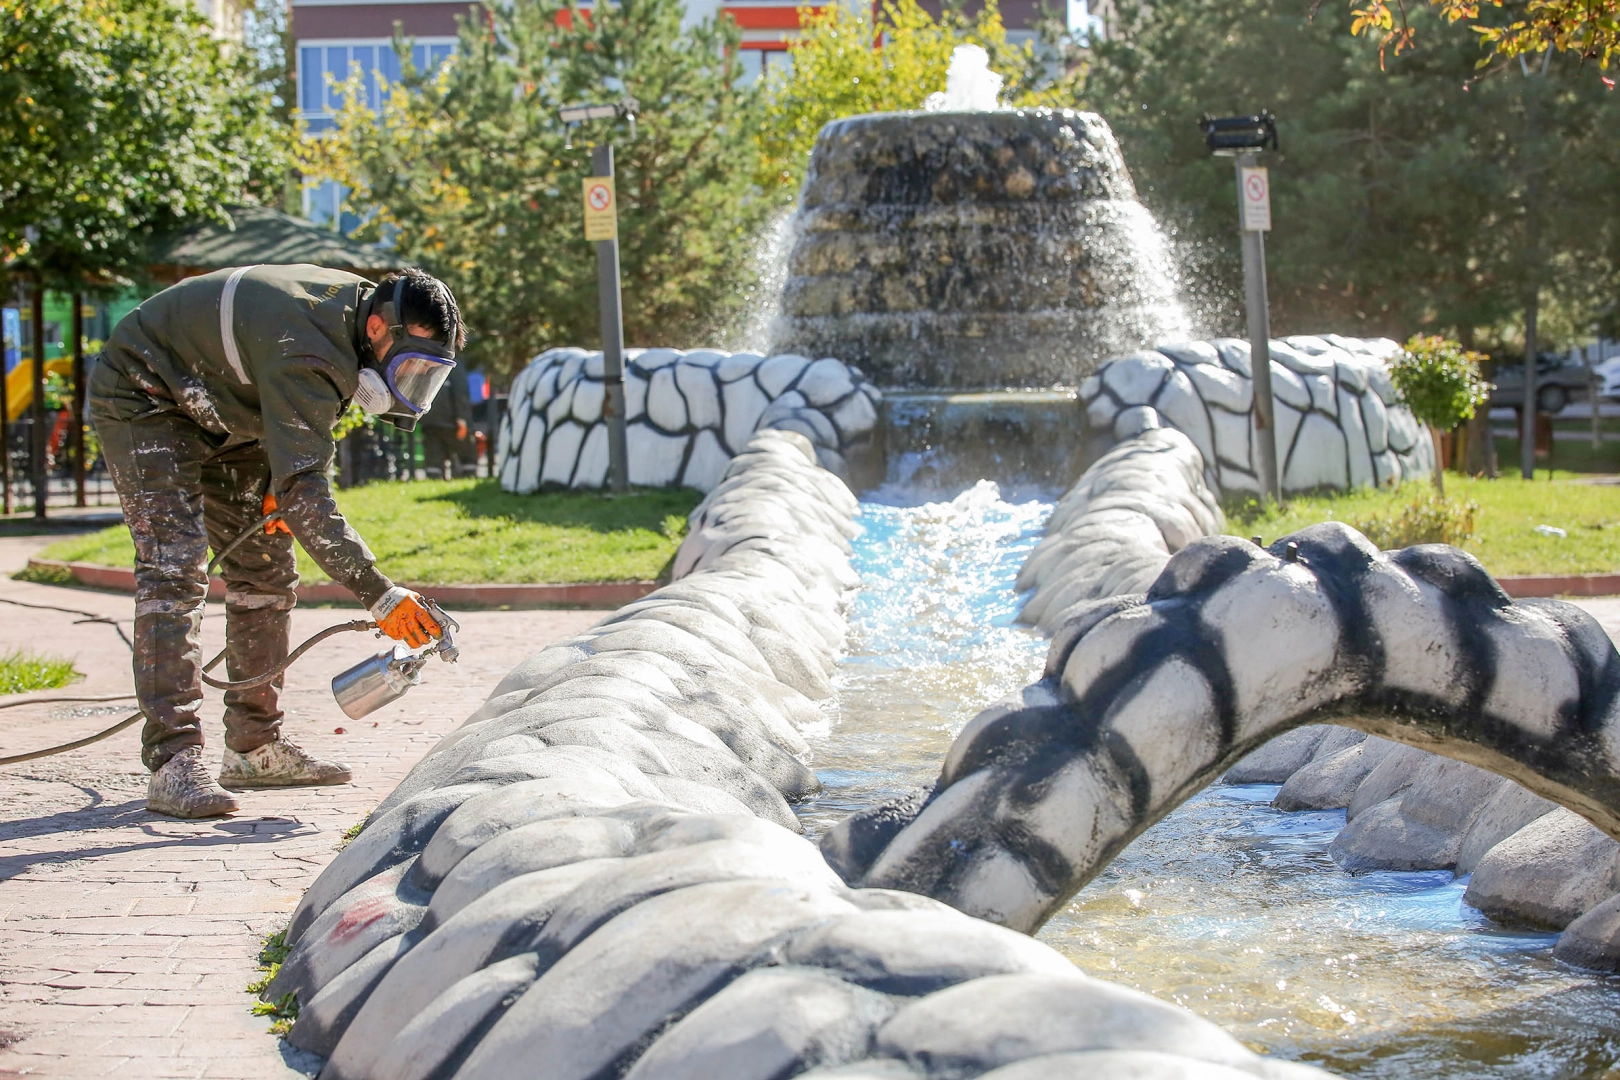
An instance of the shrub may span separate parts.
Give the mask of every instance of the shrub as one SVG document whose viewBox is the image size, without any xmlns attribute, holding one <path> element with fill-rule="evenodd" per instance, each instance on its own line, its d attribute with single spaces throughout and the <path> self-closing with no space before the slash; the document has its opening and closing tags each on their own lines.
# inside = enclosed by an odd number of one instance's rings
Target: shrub
<svg viewBox="0 0 1620 1080">
<path fill-rule="evenodd" d="M 1488 399 L 1492 386 L 1481 377 L 1479 365 L 1486 355 L 1464 349 L 1460 343 L 1438 336 L 1413 336 L 1389 365 L 1391 377 L 1401 398 L 1417 419 L 1438 431 L 1448 431 L 1474 416 L 1476 407 Z"/>
<path fill-rule="evenodd" d="M 1433 479 L 1437 491 L 1443 492 L 1443 463 L 1438 433 L 1450 431 L 1475 415 L 1476 407 L 1488 399 L 1492 386 L 1481 377 L 1479 365 L 1486 356 L 1466 350 L 1459 343 L 1439 336 L 1413 336 L 1390 364 L 1391 378 L 1402 401 L 1418 420 L 1429 427 L 1433 440 L 1435 464 Z"/>
<path fill-rule="evenodd" d="M 1436 491 L 1418 497 L 1391 515 L 1375 514 L 1368 518 L 1354 522 L 1353 526 L 1381 549 L 1396 549 L 1424 543 L 1441 543 L 1460 546 L 1474 536 L 1479 506 L 1476 502 L 1448 498 Z"/>
</svg>

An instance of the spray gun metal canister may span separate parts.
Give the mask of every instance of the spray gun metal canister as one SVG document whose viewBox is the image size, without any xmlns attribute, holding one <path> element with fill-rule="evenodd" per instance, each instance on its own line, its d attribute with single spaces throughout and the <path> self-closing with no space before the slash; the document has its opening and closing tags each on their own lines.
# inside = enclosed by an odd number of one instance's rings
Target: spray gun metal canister
<svg viewBox="0 0 1620 1080">
<path fill-rule="evenodd" d="M 400 698 L 412 687 L 421 684 L 421 671 L 430 656 L 437 654 L 443 661 L 454 662 L 460 654 L 453 635 L 460 625 L 431 600 L 427 600 L 427 606 L 441 629 L 442 636 L 420 652 L 409 649 L 403 644 L 397 644 L 338 674 L 332 681 L 333 694 L 345 714 L 355 721 Z"/>
</svg>

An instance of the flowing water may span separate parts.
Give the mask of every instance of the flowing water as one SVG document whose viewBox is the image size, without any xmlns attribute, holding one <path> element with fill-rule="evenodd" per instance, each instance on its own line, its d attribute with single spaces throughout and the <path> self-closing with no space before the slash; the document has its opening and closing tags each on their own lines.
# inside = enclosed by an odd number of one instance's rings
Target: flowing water
<svg viewBox="0 0 1620 1080">
<path fill-rule="evenodd" d="M 1620 1078 L 1620 980 L 1579 973 L 1553 964 L 1551 934 L 1503 930 L 1461 903 L 1464 884 L 1444 872 L 1346 875 L 1326 855 L 1327 844 L 1343 824 L 1343 812 L 1282 814 L 1269 808 L 1272 786 L 1214 787 L 1200 794 L 1141 837 L 1038 934 L 1087 972 L 1184 1004 L 1264 1052 L 1367 1078 Z M 800 810 L 813 837 L 849 812 L 933 781 L 952 738 L 978 710 L 1040 676 L 1046 642 L 1011 623 L 1018 604 L 1011 588 L 1019 565 L 1038 538 L 1051 501 L 1006 502 L 993 484 L 982 482 L 952 500 L 918 503 L 880 493 L 863 504 L 854 562 L 865 583 L 852 611 L 850 652 L 840 675 L 840 714 L 812 744 L 826 793 Z"/>
<path fill-rule="evenodd" d="M 1042 640 L 1012 623 L 1018 607 L 1012 585 L 1022 559 L 1039 539 L 1050 502 L 1007 503 L 994 483 L 983 481 L 950 501 L 913 504 L 864 501 L 861 512 L 862 535 L 855 541 L 854 565 L 864 584 L 851 613 L 849 651 L 839 678 L 839 716 L 825 740 L 813 742 L 815 767 L 827 790 L 798 809 L 812 838 L 849 813 L 933 782 L 953 738 L 982 707 L 1040 678 L 1045 650 Z"/>
</svg>

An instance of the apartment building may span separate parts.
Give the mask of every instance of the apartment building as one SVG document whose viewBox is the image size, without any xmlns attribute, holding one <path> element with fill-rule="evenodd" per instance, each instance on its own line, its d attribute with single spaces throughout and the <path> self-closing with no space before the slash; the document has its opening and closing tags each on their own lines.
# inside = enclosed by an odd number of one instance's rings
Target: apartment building
<svg viewBox="0 0 1620 1080">
<path fill-rule="evenodd" d="M 457 16 L 465 16 L 471 6 L 463 0 L 292 0 L 290 8 L 291 33 L 294 43 L 299 114 L 311 132 L 331 129 L 340 101 L 333 86 L 360 71 L 371 108 L 378 108 L 382 83 L 399 77 L 399 60 L 391 46 L 396 23 L 413 44 L 413 64 L 419 69 L 429 70 L 454 52 Z M 788 43 L 800 30 L 800 0 L 687 0 L 688 19 L 694 22 L 723 13 L 735 20 L 742 34 L 741 60 L 747 78 L 758 78 L 789 63 Z M 330 181 L 305 186 L 304 215 L 321 223 L 334 223 L 345 233 L 357 223 L 354 219 L 340 220 L 342 190 Z M 1001 12 L 1013 40 L 1030 37 L 1045 0 L 1001 0 Z M 1067 0 L 1069 25 L 1076 27 L 1095 23 L 1087 13 L 1087 0 Z M 924 7 L 938 14 L 941 0 L 921 0 Z M 228 5 L 241 0 L 194 0 L 199 4 Z M 865 4 L 875 0 L 831 0 Z"/>
</svg>

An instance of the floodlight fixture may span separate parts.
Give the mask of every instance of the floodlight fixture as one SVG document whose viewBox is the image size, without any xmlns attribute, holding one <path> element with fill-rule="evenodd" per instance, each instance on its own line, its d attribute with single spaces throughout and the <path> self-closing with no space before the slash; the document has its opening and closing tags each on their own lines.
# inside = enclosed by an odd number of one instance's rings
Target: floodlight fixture
<svg viewBox="0 0 1620 1080">
<path fill-rule="evenodd" d="M 639 103 L 634 97 L 626 97 L 617 103 L 582 103 L 565 106 L 558 111 L 559 119 L 571 128 L 575 124 L 598 120 L 618 119 L 622 118 L 628 121 L 632 142 L 635 137 L 636 116 L 639 111 Z"/>
<path fill-rule="evenodd" d="M 619 115 L 619 106 L 615 104 L 578 104 L 563 107 L 558 114 L 564 123 L 577 123 L 591 120 L 615 118 Z"/>
<path fill-rule="evenodd" d="M 1267 110 L 1254 115 L 1217 118 L 1206 115 L 1199 118 L 1199 125 L 1205 136 L 1206 146 L 1211 154 L 1219 156 L 1231 156 L 1268 150 L 1276 151 L 1279 147 L 1274 115 Z"/>
</svg>

